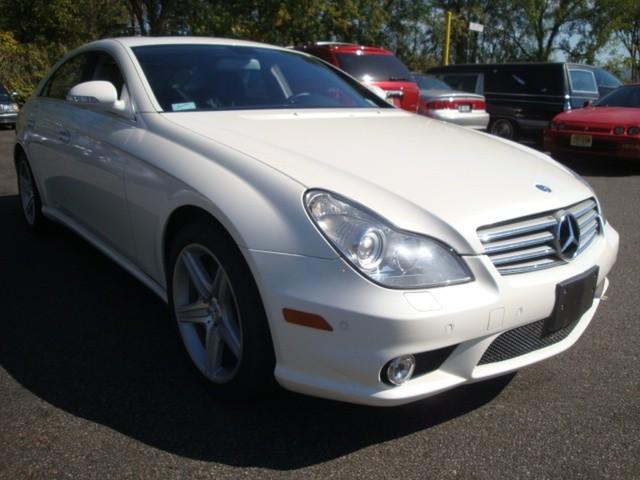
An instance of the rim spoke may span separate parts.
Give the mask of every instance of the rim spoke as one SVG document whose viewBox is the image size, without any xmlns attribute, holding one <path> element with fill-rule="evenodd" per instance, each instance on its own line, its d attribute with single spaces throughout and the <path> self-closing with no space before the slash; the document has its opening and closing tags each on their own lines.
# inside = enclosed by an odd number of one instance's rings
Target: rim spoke
<svg viewBox="0 0 640 480">
<path fill-rule="evenodd" d="M 220 319 L 219 328 L 219 333 L 226 346 L 227 346 L 234 356 L 239 359 L 241 354 L 241 345 L 240 340 L 235 328 L 227 314 L 223 314 Z"/>
<path fill-rule="evenodd" d="M 185 252 L 182 257 L 186 269 L 189 277 L 201 299 L 206 301 L 210 299 L 212 295 L 212 283 L 208 273 L 207 272 L 199 257 L 190 252 Z"/>
<path fill-rule="evenodd" d="M 218 265 L 215 275 L 211 288 L 212 294 L 220 300 L 221 298 L 223 289 L 226 284 L 226 276 L 224 270 Z"/>
<path fill-rule="evenodd" d="M 222 367 L 222 361 L 224 349 L 224 343 L 217 328 L 209 328 L 206 335 L 205 358 L 205 370 L 209 376 L 215 375 Z"/>
<path fill-rule="evenodd" d="M 176 307 L 178 320 L 181 322 L 186 323 L 205 324 L 210 317 L 210 313 L 207 304 L 200 300 L 181 307 Z"/>
</svg>

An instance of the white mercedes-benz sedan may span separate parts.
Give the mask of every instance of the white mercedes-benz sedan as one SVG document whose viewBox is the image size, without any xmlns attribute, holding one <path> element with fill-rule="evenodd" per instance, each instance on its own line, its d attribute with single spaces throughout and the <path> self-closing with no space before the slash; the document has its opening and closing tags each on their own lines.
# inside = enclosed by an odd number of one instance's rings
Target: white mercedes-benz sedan
<svg viewBox="0 0 640 480">
<path fill-rule="evenodd" d="M 106 39 L 85 45 L 58 62 L 23 109 L 18 119 L 15 158 L 22 209 L 29 228 L 38 232 L 52 219 L 73 229 L 168 302 L 185 349 L 198 375 L 213 392 L 223 396 L 253 396 L 276 381 L 289 390 L 345 401 L 382 406 L 406 403 L 467 383 L 502 375 L 555 355 L 571 347 L 586 330 L 608 286 L 607 276 L 616 259 L 619 236 L 606 220 L 595 193 L 579 176 L 540 153 L 507 141 L 396 109 L 346 74 L 309 55 L 277 47 L 234 40 L 179 37 Z"/>
</svg>

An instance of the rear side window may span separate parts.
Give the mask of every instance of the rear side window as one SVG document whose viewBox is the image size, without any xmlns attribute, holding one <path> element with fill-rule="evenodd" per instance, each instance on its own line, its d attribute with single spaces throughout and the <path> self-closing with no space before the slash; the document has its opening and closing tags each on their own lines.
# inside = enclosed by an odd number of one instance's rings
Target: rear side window
<svg viewBox="0 0 640 480">
<path fill-rule="evenodd" d="M 512 94 L 539 95 L 560 95 L 564 94 L 564 86 L 563 71 L 560 65 L 506 65 L 502 66 L 498 65 L 489 69 L 485 78 L 485 92 Z"/>
<path fill-rule="evenodd" d="M 598 94 L 594 73 L 590 70 L 580 69 L 570 69 L 569 73 L 572 91 L 577 92 L 582 92 Z"/>
<path fill-rule="evenodd" d="M 437 77 L 455 90 L 459 90 L 474 93 L 478 92 L 478 84 L 481 74 L 455 74 L 441 74 Z"/>
<path fill-rule="evenodd" d="M 337 56 L 340 68 L 359 80 L 364 81 L 412 81 L 412 76 L 407 67 L 397 58 L 391 55 L 361 55 L 338 53 Z"/>
<path fill-rule="evenodd" d="M 84 81 L 88 81 L 90 73 L 88 68 L 89 64 L 89 54 L 79 54 L 68 60 L 60 66 L 49 80 L 41 95 L 52 98 L 65 100 L 70 89 L 74 86 Z"/>
<path fill-rule="evenodd" d="M 428 75 L 415 75 L 415 79 L 418 84 L 420 89 L 430 89 L 449 90 L 451 89 L 448 84 L 432 76 Z"/>
<path fill-rule="evenodd" d="M 622 85 L 622 82 L 612 74 L 605 70 L 600 68 L 595 68 L 594 72 L 596 79 L 597 84 L 599 87 L 614 88 L 618 87 L 618 86 Z"/>
</svg>

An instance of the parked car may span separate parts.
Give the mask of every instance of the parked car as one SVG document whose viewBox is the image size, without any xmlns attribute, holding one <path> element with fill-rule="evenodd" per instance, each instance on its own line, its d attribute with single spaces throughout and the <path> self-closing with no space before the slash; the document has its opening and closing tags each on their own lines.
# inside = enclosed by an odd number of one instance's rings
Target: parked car
<svg viewBox="0 0 640 480">
<path fill-rule="evenodd" d="M 314 55 L 343 70 L 355 78 L 368 85 L 381 88 L 386 93 L 386 97 L 397 107 L 413 112 L 418 111 L 419 97 L 419 90 L 408 68 L 391 52 L 382 48 L 345 43 L 319 42 L 313 45 L 299 47 L 295 49 Z"/>
<path fill-rule="evenodd" d="M 485 100 L 484 96 L 457 90 L 454 90 L 445 83 L 430 75 L 422 74 L 414 74 L 414 78 L 420 89 L 420 102 L 418 113 L 440 120 L 475 129 L 486 130 L 489 120 L 489 115 L 485 109 Z"/>
<path fill-rule="evenodd" d="M 0 125 L 7 125 L 11 127 L 15 127 L 15 125 L 19 110 L 18 104 L 14 101 L 14 94 L 9 94 L 5 88 L 0 83 Z"/>
<path fill-rule="evenodd" d="M 555 117 L 545 132 L 544 143 L 546 149 L 556 155 L 564 153 L 573 153 L 599 155 L 640 160 L 640 84 L 622 86 L 587 107 L 562 113 Z"/>
<path fill-rule="evenodd" d="M 542 140 L 542 133 L 552 118 L 560 112 L 582 107 L 585 101 L 594 101 L 618 87 L 621 83 L 617 78 L 605 70 L 587 65 L 566 63 L 545 63 L 480 64 L 443 66 L 430 69 L 429 72 L 445 82 L 453 88 L 480 94 L 484 94 L 490 116 L 489 131 L 498 136 L 509 139 L 515 139 L 521 136 Z"/>
<path fill-rule="evenodd" d="M 285 388 L 308 394 L 371 405 L 393 405 L 413 401 L 460 385 L 505 374 L 560 353 L 574 344 L 587 328 L 608 285 L 607 276 L 617 257 L 618 235 L 603 215 L 594 192 L 582 179 L 542 153 L 509 142 L 396 109 L 347 74 L 307 54 L 257 43 L 197 37 L 137 37 L 96 41 L 73 51 L 53 67 L 19 115 L 14 153 L 21 204 L 27 226 L 34 231 L 46 228 L 45 218 L 58 221 L 81 235 L 166 301 L 195 372 L 216 394 L 240 397 L 258 393 L 275 378 Z M 154 342 L 152 334 L 139 342 Z"/>
</svg>

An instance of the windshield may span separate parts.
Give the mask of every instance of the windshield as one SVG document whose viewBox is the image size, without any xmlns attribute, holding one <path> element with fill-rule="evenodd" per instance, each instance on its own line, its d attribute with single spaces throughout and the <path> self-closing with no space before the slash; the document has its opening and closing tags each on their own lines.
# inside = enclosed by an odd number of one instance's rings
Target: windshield
<svg viewBox="0 0 640 480">
<path fill-rule="evenodd" d="M 319 108 L 393 108 L 363 86 L 319 60 L 296 53 L 272 49 L 222 45 L 158 45 L 132 48 L 162 109 L 167 112 L 254 109 Z"/>
<path fill-rule="evenodd" d="M 415 79 L 420 89 L 428 89 L 447 90 L 451 90 L 450 86 L 444 82 L 437 79 L 429 75 L 414 75 Z"/>
<path fill-rule="evenodd" d="M 622 86 L 611 92 L 602 98 L 593 105 L 603 107 L 629 107 L 640 108 L 640 86 L 635 86 Z"/>
<path fill-rule="evenodd" d="M 1 101 L 5 102 L 10 100 L 10 97 L 7 92 L 1 84 L 0 85 L 0 101 Z"/>
<path fill-rule="evenodd" d="M 411 81 L 411 74 L 405 65 L 397 58 L 391 55 L 358 55 L 354 54 L 338 53 L 337 56 L 340 68 L 347 72 L 354 77 L 362 81 Z"/>
</svg>

